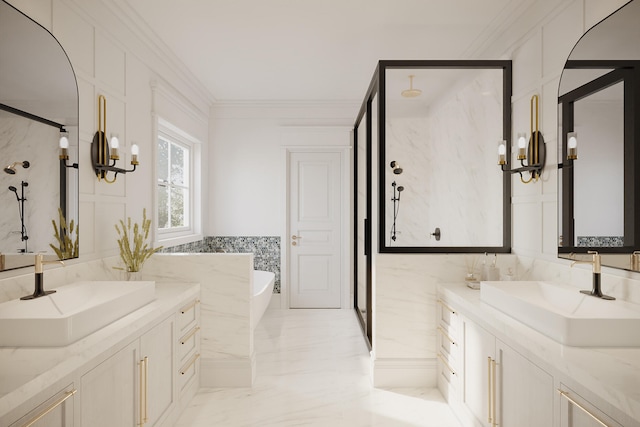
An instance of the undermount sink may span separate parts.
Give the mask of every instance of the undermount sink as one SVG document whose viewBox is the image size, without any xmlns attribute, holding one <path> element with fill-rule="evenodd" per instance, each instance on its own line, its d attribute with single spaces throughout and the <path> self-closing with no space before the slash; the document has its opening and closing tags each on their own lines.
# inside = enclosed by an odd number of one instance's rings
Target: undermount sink
<svg viewBox="0 0 640 427">
<path fill-rule="evenodd" d="M 582 294 L 574 287 L 538 281 L 519 281 L 515 282 L 481 282 L 481 300 L 517 320 L 560 343 L 569 346 L 598 347 L 640 347 L 640 305 L 618 300 L 609 301 Z"/>
<path fill-rule="evenodd" d="M 23 301 L 18 299 L 0 304 L 0 346 L 5 347 L 23 346 L 38 347 L 66 346 L 100 329 L 143 306 L 155 299 L 155 281 L 85 281 L 59 287 L 55 293 L 32 300 Z"/>
</svg>

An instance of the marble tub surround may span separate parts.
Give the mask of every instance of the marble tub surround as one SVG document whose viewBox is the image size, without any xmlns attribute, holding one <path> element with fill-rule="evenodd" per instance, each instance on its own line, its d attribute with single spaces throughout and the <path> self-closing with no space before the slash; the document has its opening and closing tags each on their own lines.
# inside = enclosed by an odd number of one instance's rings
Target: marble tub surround
<svg viewBox="0 0 640 427">
<path fill-rule="evenodd" d="M 26 402 L 53 386 L 63 386 L 72 382 L 74 373 L 99 357 L 104 359 L 116 353 L 142 331 L 150 329 L 164 319 L 163 314 L 177 311 L 185 302 L 194 298 L 200 293 L 200 287 L 196 284 L 174 283 L 156 283 L 156 300 L 76 342 L 68 346 L 51 348 L 0 348 L 0 425 L 5 416 L 11 417 L 11 413 Z"/>
<path fill-rule="evenodd" d="M 253 330 L 251 322 L 251 303 L 253 272 L 253 255 L 232 253 L 202 253 L 198 254 L 155 254 L 146 262 L 142 279 L 159 281 L 176 280 L 201 283 L 201 385 L 209 387 L 234 387 L 251 386 L 255 376 L 255 358 L 253 342 Z"/>
<path fill-rule="evenodd" d="M 448 303 L 460 310 L 461 314 L 479 325 L 549 373 L 580 393 L 584 398 L 602 400 L 608 408 L 615 412 L 619 412 L 617 421 L 626 426 L 640 426 L 640 348 L 585 348 L 564 346 L 480 301 L 480 292 L 471 290 L 461 283 L 441 284 L 437 291 L 446 297 Z"/>
<path fill-rule="evenodd" d="M 274 293 L 279 294 L 281 289 L 280 272 L 281 261 L 280 236 L 206 236 L 202 240 L 194 242 L 166 248 L 161 251 L 164 253 L 215 253 L 219 252 L 232 253 L 253 253 L 254 257 L 254 269 L 273 272 L 275 275 Z"/>
</svg>

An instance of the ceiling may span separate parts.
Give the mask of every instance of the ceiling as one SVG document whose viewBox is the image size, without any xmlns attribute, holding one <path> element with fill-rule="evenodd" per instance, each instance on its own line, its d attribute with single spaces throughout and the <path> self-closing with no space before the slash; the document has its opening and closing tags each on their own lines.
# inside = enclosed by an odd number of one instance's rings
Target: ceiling
<svg viewBox="0 0 640 427">
<path fill-rule="evenodd" d="M 209 91 L 208 96 L 217 102 L 361 102 L 379 59 L 471 59 L 480 54 L 480 46 L 505 28 L 512 16 L 532 0 L 228 0 L 124 0 L 132 15 L 155 38 L 161 40 Z"/>
</svg>

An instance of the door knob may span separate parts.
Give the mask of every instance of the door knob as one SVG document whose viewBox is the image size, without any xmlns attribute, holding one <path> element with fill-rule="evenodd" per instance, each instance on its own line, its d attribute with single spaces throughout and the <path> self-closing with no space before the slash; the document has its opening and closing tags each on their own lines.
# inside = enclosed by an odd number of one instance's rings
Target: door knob
<svg viewBox="0 0 640 427">
<path fill-rule="evenodd" d="M 302 238 L 302 236 L 300 236 L 292 235 L 292 239 L 294 240 Z"/>
<path fill-rule="evenodd" d="M 292 246 L 296 246 L 297 244 L 296 240 L 295 242 L 294 240 L 292 243 Z"/>
</svg>

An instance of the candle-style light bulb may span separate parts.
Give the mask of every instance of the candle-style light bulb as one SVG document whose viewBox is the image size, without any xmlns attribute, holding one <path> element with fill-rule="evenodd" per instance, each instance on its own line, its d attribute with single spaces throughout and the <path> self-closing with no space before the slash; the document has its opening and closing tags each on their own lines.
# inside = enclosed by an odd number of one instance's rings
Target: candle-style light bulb
<svg viewBox="0 0 640 427">
<path fill-rule="evenodd" d="M 524 133 L 519 133 L 518 136 L 518 153 L 517 158 L 518 160 L 522 160 L 526 159 L 526 134 Z"/>
<path fill-rule="evenodd" d="M 68 160 L 69 157 L 68 154 L 69 141 L 67 135 L 66 137 L 66 132 L 62 132 L 59 141 L 59 145 L 60 149 L 59 158 L 61 160 Z"/>
<path fill-rule="evenodd" d="M 506 140 L 505 142 L 504 140 L 499 142 L 498 149 L 498 153 L 499 159 L 498 164 L 501 165 L 505 165 L 506 163 Z"/>
<path fill-rule="evenodd" d="M 133 165 L 137 165 L 139 164 L 138 159 L 139 152 L 139 148 L 137 144 L 132 144 L 131 149 L 131 164 Z"/>
<path fill-rule="evenodd" d="M 575 160 L 578 158 L 577 155 L 577 133 L 575 132 L 571 132 L 567 134 L 567 159 L 571 160 Z"/>
<path fill-rule="evenodd" d="M 119 140 L 117 135 L 113 134 L 112 133 L 110 140 L 110 146 L 111 150 L 110 157 L 113 160 L 118 160 L 119 158 L 119 154 L 118 150 L 119 148 Z"/>
</svg>

